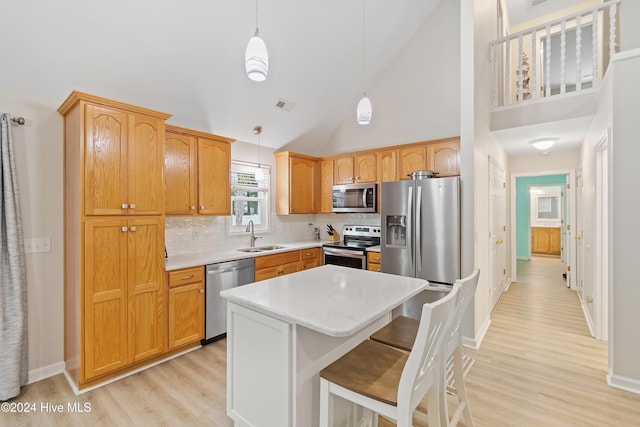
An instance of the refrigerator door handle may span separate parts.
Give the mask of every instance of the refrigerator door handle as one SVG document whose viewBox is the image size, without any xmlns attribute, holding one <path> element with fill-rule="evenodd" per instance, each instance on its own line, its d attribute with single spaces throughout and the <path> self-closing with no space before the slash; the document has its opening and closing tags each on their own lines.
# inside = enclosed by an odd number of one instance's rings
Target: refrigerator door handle
<svg viewBox="0 0 640 427">
<path fill-rule="evenodd" d="M 408 194 L 407 201 L 408 199 L 407 210 L 407 229 L 406 233 L 407 239 L 407 245 L 409 250 L 410 262 L 412 267 L 415 267 L 413 254 L 413 228 L 412 230 L 413 222 L 412 218 L 413 198 L 413 188 L 411 185 L 408 189 Z"/>
<path fill-rule="evenodd" d="M 417 185 L 416 190 L 417 195 L 416 200 L 415 227 L 415 237 L 416 267 L 416 271 L 422 272 L 422 259 L 421 248 L 422 244 L 421 227 L 421 215 L 422 193 L 422 188 Z"/>
</svg>

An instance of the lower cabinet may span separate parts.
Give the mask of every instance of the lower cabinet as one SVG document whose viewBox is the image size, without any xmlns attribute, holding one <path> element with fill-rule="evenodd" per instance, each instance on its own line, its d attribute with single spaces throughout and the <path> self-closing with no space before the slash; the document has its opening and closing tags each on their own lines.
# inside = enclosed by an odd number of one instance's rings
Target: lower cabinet
<svg viewBox="0 0 640 427">
<path fill-rule="evenodd" d="M 379 272 L 381 270 L 380 263 L 380 252 L 368 251 L 367 254 L 367 269 L 371 271 L 375 271 Z"/>
<path fill-rule="evenodd" d="M 259 256 L 255 258 L 255 281 L 259 281 L 273 278 L 322 265 L 322 248 L 309 248 L 306 249 L 290 251 L 267 255 Z"/>
<path fill-rule="evenodd" d="M 168 273 L 168 350 L 172 349 L 201 340 L 204 336 L 204 266 L 172 271 Z"/>
<path fill-rule="evenodd" d="M 162 353 L 165 349 L 165 331 L 163 274 L 164 266 L 163 254 L 164 224 L 161 217 L 118 218 L 91 218 L 85 222 L 84 321 L 84 382 Z"/>
<path fill-rule="evenodd" d="M 548 227 L 531 227 L 531 254 L 550 255 L 558 256 L 561 255 L 561 232 L 560 228 Z"/>
<path fill-rule="evenodd" d="M 321 248 L 308 248 L 300 251 L 301 261 L 301 270 L 304 270 L 317 267 L 323 265 L 323 254 Z"/>
</svg>

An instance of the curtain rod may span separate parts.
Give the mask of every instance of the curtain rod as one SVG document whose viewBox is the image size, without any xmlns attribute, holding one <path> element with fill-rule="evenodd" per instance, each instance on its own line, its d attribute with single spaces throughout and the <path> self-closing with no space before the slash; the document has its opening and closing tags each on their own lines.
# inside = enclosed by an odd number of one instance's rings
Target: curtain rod
<svg viewBox="0 0 640 427">
<path fill-rule="evenodd" d="M 24 125 L 25 123 L 25 119 L 23 117 L 19 117 L 13 118 L 12 116 L 11 120 L 12 122 L 17 124 L 20 125 Z"/>
</svg>

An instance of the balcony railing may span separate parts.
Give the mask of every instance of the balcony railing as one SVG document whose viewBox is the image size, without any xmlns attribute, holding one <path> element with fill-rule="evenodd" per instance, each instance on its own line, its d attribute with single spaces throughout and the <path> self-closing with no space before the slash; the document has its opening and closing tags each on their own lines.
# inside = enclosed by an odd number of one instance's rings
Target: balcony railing
<svg viewBox="0 0 640 427">
<path fill-rule="evenodd" d="M 496 108 L 548 97 L 597 88 L 603 77 L 612 55 L 619 50 L 618 21 L 621 0 L 613 0 L 601 5 L 525 30 L 506 36 L 491 43 L 491 59 L 493 70 L 492 99 L 492 108 Z"/>
</svg>

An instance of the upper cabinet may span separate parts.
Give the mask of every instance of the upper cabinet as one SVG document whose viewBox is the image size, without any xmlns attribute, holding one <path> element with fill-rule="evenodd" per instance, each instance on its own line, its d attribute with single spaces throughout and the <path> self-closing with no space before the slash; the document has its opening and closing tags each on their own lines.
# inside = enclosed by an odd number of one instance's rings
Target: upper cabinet
<svg viewBox="0 0 640 427">
<path fill-rule="evenodd" d="M 456 176 L 460 175 L 460 139 L 457 137 L 431 141 L 426 141 L 422 143 L 404 147 L 399 149 L 399 156 L 398 160 L 399 168 L 399 179 L 411 179 L 408 175 L 417 170 L 432 170 L 438 173 L 437 177 Z"/>
<path fill-rule="evenodd" d="M 143 114 L 97 103 L 85 102 L 84 106 L 84 133 L 83 138 L 85 180 L 84 185 L 84 210 L 86 215 L 151 215 L 163 213 L 164 203 L 162 184 L 162 167 L 164 128 L 165 118 Z"/>
<path fill-rule="evenodd" d="M 433 170 L 438 172 L 438 177 L 451 176 L 456 176 L 460 174 L 460 143 L 458 139 L 457 141 L 453 141 L 431 144 L 428 147 L 428 155 L 427 155 L 429 163 L 427 169 Z"/>
<path fill-rule="evenodd" d="M 375 152 L 353 156 L 345 157 L 336 157 L 334 163 L 334 183 L 339 184 L 362 183 L 377 182 L 377 171 L 376 167 L 377 161 Z"/>
<path fill-rule="evenodd" d="M 280 215 L 297 214 L 306 214 L 317 213 L 319 201 L 320 162 L 318 158 L 290 152 L 274 153 L 276 160 L 276 214 Z"/>
<path fill-rule="evenodd" d="M 398 178 L 402 180 L 411 178 L 408 175 L 417 170 L 425 170 L 427 167 L 427 147 L 423 145 L 418 146 L 413 146 L 399 149 L 399 155 L 398 159 L 399 167 L 399 174 Z"/>
<path fill-rule="evenodd" d="M 230 185 L 229 181 L 230 165 L 230 149 L 231 139 L 168 125 L 166 125 L 164 165 L 165 209 L 166 215 L 230 215 Z"/>
<path fill-rule="evenodd" d="M 395 181 L 399 179 L 398 176 L 398 150 L 390 150 L 380 151 L 377 153 L 378 181 L 381 182 Z"/>
<path fill-rule="evenodd" d="M 320 206 L 319 213 L 332 213 L 332 188 L 334 180 L 334 162 L 333 158 L 323 158 L 320 162 Z"/>
</svg>

